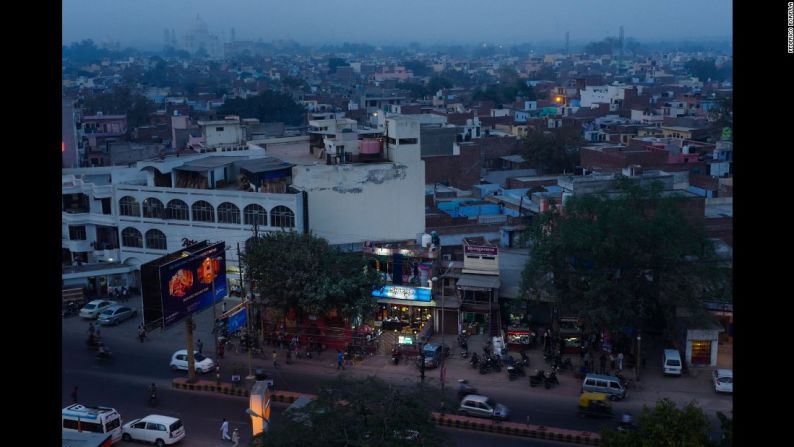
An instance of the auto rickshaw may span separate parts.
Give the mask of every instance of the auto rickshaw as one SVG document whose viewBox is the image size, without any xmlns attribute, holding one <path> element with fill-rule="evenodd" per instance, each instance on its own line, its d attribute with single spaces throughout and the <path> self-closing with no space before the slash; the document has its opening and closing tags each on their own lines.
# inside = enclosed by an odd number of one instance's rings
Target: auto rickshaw
<svg viewBox="0 0 794 447">
<path fill-rule="evenodd" d="M 580 395 L 579 402 L 579 408 L 578 412 L 580 416 L 603 417 L 613 417 L 612 408 L 607 395 L 603 393 L 588 392 L 584 392 Z"/>
</svg>

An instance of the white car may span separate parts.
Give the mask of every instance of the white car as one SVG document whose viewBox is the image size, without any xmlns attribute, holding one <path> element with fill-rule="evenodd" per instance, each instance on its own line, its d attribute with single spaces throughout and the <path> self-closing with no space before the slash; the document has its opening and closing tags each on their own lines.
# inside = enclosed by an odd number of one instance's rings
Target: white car
<svg viewBox="0 0 794 447">
<path fill-rule="evenodd" d="M 116 304 L 116 301 L 104 300 L 93 300 L 85 305 L 79 312 L 79 316 L 83 318 L 92 319 L 96 319 L 100 312 L 111 306 Z"/>
<path fill-rule="evenodd" d="M 185 430 L 181 420 L 176 418 L 159 415 L 149 415 L 143 418 L 133 420 L 122 426 L 122 439 L 125 441 L 138 440 L 153 443 L 159 447 L 176 443 L 185 437 Z"/>
<path fill-rule="evenodd" d="M 188 370 L 188 365 L 187 350 L 179 350 L 172 355 L 170 366 L 171 370 Z M 205 373 L 214 369 L 215 365 L 212 359 L 204 356 L 196 351 L 194 351 L 195 368 L 197 372 Z"/>
<path fill-rule="evenodd" d="M 716 369 L 713 373 L 713 381 L 715 392 L 719 392 L 732 393 L 733 389 L 732 378 L 732 369 Z"/>
</svg>

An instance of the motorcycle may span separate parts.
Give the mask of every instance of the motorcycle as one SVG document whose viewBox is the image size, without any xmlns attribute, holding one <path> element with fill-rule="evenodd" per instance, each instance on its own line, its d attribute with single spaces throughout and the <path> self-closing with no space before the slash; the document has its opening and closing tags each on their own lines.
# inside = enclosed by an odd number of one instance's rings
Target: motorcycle
<svg viewBox="0 0 794 447">
<path fill-rule="evenodd" d="M 535 374 L 531 375 L 529 379 L 530 386 L 533 387 L 540 385 L 544 380 L 545 376 L 545 374 L 544 370 L 535 370 Z"/>
<path fill-rule="evenodd" d="M 479 363 L 479 357 L 477 353 L 475 352 L 476 353 L 472 353 L 471 359 L 469 361 L 470 365 L 471 363 L 472 368 L 477 368 Z"/>
<path fill-rule="evenodd" d="M 553 367 L 558 369 L 571 370 L 573 369 L 573 365 L 570 358 L 566 357 L 565 359 L 561 359 L 560 357 L 556 357 L 553 363 Z"/>
<path fill-rule="evenodd" d="M 494 356 L 489 356 L 480 362 L 480 368 L 479 370 L 480 374 L 485 374 L 492 371 L 499 372 L 501 371 L 501 366 L 497 358 L 493 357 Z"/>
<path fill-rule="evenodd" d="M 106 349 L 100 349 L 97 354 L 96 356 L 97 360 L 103 361 L 104 360 L 112 360 L 112 352 Z"/>
<path fill-rule="evenodd" d="M 524 367 L 528 367 L 529 365 L 529 358 L 525 351 L 520 352 L 520 353 L 522 360 L 522 362 L 521 362 Z"/>
<path fill-rule="evenodd" d="M 464 359 L 468 358 L 468 351 L 467 347 L 463 347 L 463 348 L 460 353 L 461 358 Z"/>
<path fill-rule="evenodd" d="M 549 374 L 545 375 L 544 376 L 544 386 L 546 389 L 550 389 L 553 385 L 559 385 L 559 381 L 556 375 L 557 368 L 553 368 Z"/>
<path fill-rule="evenodd" d="M 507 367 L 508 377 L 511 381 L 516 379 L 517 377 L 526 375 L 523 365 L 519 362 L 515 362 Z"/>
</svg>

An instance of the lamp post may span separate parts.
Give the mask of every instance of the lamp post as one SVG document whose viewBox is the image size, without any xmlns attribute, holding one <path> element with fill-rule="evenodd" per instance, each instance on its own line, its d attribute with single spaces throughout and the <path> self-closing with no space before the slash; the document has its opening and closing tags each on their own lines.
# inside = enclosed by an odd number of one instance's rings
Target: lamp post
<svg viewBox="0 0 794 447">
<path fill-rule="evenodd" d="M 244 289 L 243 274 L 240 262 L 241 259 L 239 242 L 237 244 L 238 266 L 240 278 L 240 291 L 241 295 L 245 301 L 246 309 L 246 326 L 248 338 L 247 354 L 248 360 L 248 375 L 246 379 L 250 380 L 254 378 L 252 366 L 252 358 L 253 336 L 251 326 L 251 321 L 252 317 L 251 312 L 250 299 L 246 294 Z"/>
<path fill-rule="evenodd" d="M 635 375 L 636 381 L 640 381 L 640 375 L 639 370 L 641 359 L 641 336 L 638 334 L 636 338 L 637 344 L 637 351 L 635 361 Z"/>
</svg>

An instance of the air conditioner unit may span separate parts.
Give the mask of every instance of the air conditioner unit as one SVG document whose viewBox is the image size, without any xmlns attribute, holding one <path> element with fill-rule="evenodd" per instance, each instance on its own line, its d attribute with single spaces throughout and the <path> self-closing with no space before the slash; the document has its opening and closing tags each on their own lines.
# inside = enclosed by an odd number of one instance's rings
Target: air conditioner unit
<svg viewBox="0 0 794 447">
<path fill-rule="evenodd" d="M 444 261 L 452 261 L 452 254 L 443 254 L 442 257 Z"/>
</svg>

